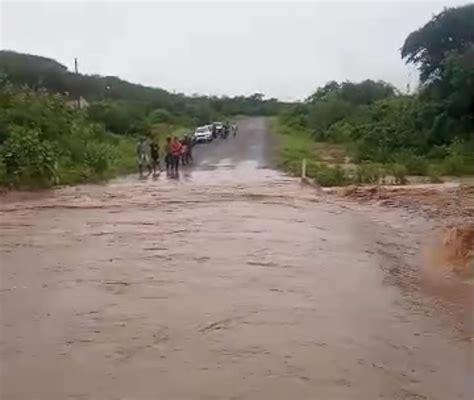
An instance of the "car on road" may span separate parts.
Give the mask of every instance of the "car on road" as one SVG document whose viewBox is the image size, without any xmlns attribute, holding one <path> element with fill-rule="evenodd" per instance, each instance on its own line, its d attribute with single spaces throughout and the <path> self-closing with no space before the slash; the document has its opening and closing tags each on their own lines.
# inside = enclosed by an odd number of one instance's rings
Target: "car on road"
<svg viewBox="0 0 474 400">
<path fill-rule="evenodd" d="M 196 143 L 206 142 L 210 142 L 213 140 L 212 127 L 211 125 L 204 125 L 206 126 L 197 127 L 193 135 L 193 141 Z"/>
<path fill-rule="evenodd" d="M 214 125 L 215 131 L 217 136 L 222 136 L 224 132 L 224 124 L 221 122 L 213 122 L 213 127 Z"/>
</svg>

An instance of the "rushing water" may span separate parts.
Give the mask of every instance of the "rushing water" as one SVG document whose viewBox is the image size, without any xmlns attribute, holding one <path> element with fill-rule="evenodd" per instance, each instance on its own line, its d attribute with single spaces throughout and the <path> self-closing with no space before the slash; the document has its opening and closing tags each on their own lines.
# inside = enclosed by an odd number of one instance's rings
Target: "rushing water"
<svg viewBox="0 0 474 400">
<path fill-rule="evenodd" d="M 1 399 L 150 399 L 154 398 L 251 399 L 472 399 L 472 344 L 468 318 L 473 287 L 459 285 L 453 298 L 424 289 L 419 271 L 419 250 L 430 227 L 429 221 L 399 211 L 348 205 L 334 200 L 251 160 L 235 161 L 230 158 L 181 172 L 180 179 L 169 179 L 163 174 L 157 179 L 122 178 L 107 185 L 65 188 L 46 193 L 5 196 L 0 206 L 1 262 Z"/>
</svg>

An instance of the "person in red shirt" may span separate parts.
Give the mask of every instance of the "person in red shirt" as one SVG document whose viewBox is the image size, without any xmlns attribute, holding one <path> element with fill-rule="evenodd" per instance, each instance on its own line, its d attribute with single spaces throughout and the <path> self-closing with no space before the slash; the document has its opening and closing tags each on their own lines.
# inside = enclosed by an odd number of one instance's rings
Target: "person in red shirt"
<svg viewBox="0 0 474 400">
<path fill-rule="evenodd" d="M 174 136 L 172 139 L 170 147 L 172 160 L 172 168 L 174 172 L 178 172 L 180 161 L 182 149 L 182 145 L 178 139 Z"/>
</svg>

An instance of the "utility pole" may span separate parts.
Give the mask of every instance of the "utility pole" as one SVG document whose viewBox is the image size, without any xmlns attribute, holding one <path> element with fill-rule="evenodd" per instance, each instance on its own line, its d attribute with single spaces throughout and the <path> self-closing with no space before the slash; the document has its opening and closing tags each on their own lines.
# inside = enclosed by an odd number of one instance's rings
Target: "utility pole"
<svg viewBox="0 0 474 400">
<path fill-rule="evenodd" d="M 75 74 L 77 75 L 79 74 L 78 69 L 78 62 L 77 58 L 74 58 L 74 66 Z M 81 107 L 80 95 L 78 91 L 77 96 L 77 108 L 80 109 Z"/>
</svg>

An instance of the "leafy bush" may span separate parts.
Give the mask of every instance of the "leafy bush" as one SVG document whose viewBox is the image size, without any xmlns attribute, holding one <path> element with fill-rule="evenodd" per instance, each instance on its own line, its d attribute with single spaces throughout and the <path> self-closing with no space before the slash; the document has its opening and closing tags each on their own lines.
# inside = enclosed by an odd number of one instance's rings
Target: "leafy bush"
<svg viewBox="0 0 474 400">
<path fill-rule="evenodd" d="M 104 143 L 96 142 L 89 142 L 86 146 L 84 153 L 84 162 L 92 171 L 98 175 L 105 173 L 110 167 L 111 163 L 113 163 L 112 156 L 113 158 L 113 153 L 111 150 L 110 145 Z"/>
<path fill-rule="evenodd" d="M 333 98 L 329 100 L 320 101 L 315 103 L 309 108 L 308 119 L 309 127 L 316 132 L 319 132 L 318 137 L 319 140 L 329 139 L 329 134 L 328 129 L 334 124 L 343 120 L 354 112 L 354 108 L 350 103 Z M 324 134 L 325 137 L 321 136 Z"/>
<path fill-rule="evenodd" d="M 406 177 L 408 172 L 406 167 L 404 165 L 400 164 L 392 164 L 390 167 L 389 171 L 393 176 L 395 180 L 395 184 L 404 185 L 408 183 L 407 179 Z"/>
<path fill-rule="evenodd" d="M 336 143 L 346 143 L 351 141 L 353 132 L 353 126 L 345 121 L 341 121 L 332 125 L 327 131 L 326 137 L 329 142 Z"/>
<path fill-rule="evenodd" d="M 313 140 L 306 131 L 286 125 L 280 120 L 273 120 L 272 126 L 275 131 L 280 134 L 279 138 L 281 142 L 280 163 L 280 167 L 292 174 L 300 177 L 302 165 L 302 160 L 306 158 L 306 176 L 313 179 L 322 186 L 340 186 L 348 184 L 351 180 L 340 166 L 332 167 L 321 162 L 315 148 Z"/>
<path fill-rule="evenodd" d="M 134 156 L 133 144 L 127 138 L 115 136 L 105 131 L 104 128 L 87 120 L 84 113 L 70 109 L 65 103 L 62 97 L 41 92 L 15 88 L 8 84 L 0 88 L 0 146 L 0 185 L 31 186 L 46 186 L 54 184 L 63 184 L 102 179 L 131 168 L 135 165 L 130 161 Z"/>
<path fill-rule="evenodd" d="M 441 179 L 441 175 L 442 175 L 440 167 L 437 165 L 435 166 L 431 166 L 428 168 L 428 172 L 429 182 L 434 184 L 437 183 L 441 183 L 444 181 Z"/>
<path fill-rule="evenodd" d="M 357 166 L 356 175 L 356 179 L 358 183 L 368 183 L 373 184 L 384 183 L 385 178 L 386 174 L 385 170 L 382 165 L 375 163 L 364 163 Z"/>
<path fill-rule="evenodd" d="M 429 165 L 426 159 L 422 156 L 416 155 L 409 151 L 405 151 L 396 154 L 393 158 L 397 164 L 402 164 L 406 167 L 408 175 L 426 175 L 428 171 L 428 167 Z"/>
<path fill-rule="evenodd" d="M 175 117 L 168 111 L 163 109 L 155 109 L 148 115 L 148 119 L 151 124 L 167 123 L 168 124 L 172 123 L 175 121 Z"/>
<path fill-rule="evenodd" d="M 441 166 L 443 175 L 460 176 L 474 174 L 474 157 L 456 153 L 451 154 L 442 161 Z"/>
<path fill-rule="evenodd" d="M 147 123 L 146 118 L 147 105 L 139 102 L 110 101 L 111 100 L 93 103 L 87 108 L 86 112 L 89 119 L 95 122 L 102 124 L 109 131 L 120 134 L 129 134 L 146 135 L 149 124 Z"/>
<path fill-rule="evenodd" d="M 441 164 L 442 172 L 445 175 L 461 176 L 464 175 L 474 174 L 474 140 L 467 141 L 455 140 L 448 149 L 448 156 L 444 158 Z"/>
<path fill-rule="evenodd" d="M 290 127 L 300 129 L 305 126 L 307 126 L 308 114 L 308 109 L 305 105 L 297 104 L 283 110 L 279 117 L 280 122 L 281 120 L 281 126 L 282 134 L 286 134 L 283 131 L 283 127 Z"/>
<path fill-rule="evenodd" d="M 428 152 L 426 156 L 429 159 L 435 160 L 439 160 L 445 158 L 448 154 L 448 147 L 445 145 L 434 145 Z"/>
<path fill-rule="evenodd" d="M 51 143 L 40 139 L 40 133 L 36 130 L 19 127 L 13 127 L 8 138 L 3 144 L 1 150 L 2 163 L 4 167 L 5 174 L 4 178 L 8 184 L 15 185 L 23 184 L 31 186 L 44 186 L 55 182 L 57 178 L 56 161 L 56 156 Z"/>
<path fill-rule="evenodd" d="M 351 180 L 340 166 L 331 167 L 323 164 L 320 164 L 318 168 L 308 177 L 314 178 L 316 182 L 322 186 L 326 187 L 337 186 L 343 186 L 349 184 Z"/>
</svg>

